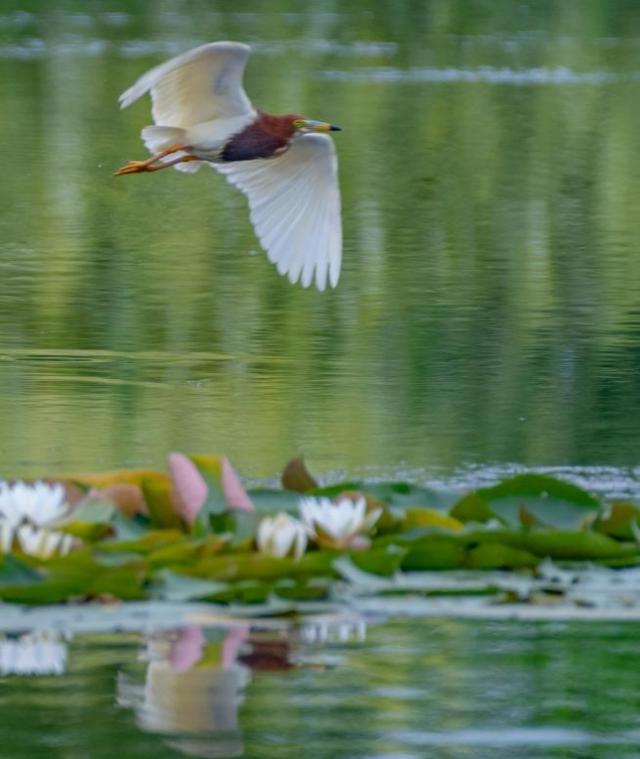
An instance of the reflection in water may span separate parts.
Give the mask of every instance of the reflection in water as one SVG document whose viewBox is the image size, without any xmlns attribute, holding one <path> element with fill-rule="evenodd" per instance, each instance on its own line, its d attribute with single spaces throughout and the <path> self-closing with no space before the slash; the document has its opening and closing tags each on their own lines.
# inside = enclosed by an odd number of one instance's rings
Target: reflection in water
<svg viewBox="0 0 640 759">
<path fill-rule="evenodd" d="M 88 633 L 86 617 L 69 645 L 67 669 L 63 677 L 2 676 L 0 686 L 0 742 L 2 759 L 30 759 L 42 756 L 72 756 L 108 759 L 121 755 L 138 759 L 179 759 L 186 756 L 242 756 L 272 759 L 344 759 L 351 757 L 427 756 L 433 759 L 538 759 L 542 756 L 599 759 L 637 759 L 640 736 L 637 666 L 640 649 L 637 625 L 615 623 L 513 622 L 443 619 L 401 620 L 368 625 L 366 633 L 358 619 L 327 618 L 310 624 L 263 619 L 235 627 L 195 627 L 143 633 Z"/>
<path fill-rule="evenodd" d="M 148 638 L 145 656 L 147 663 L 144 685 L 137 684 L 121 672 L 118 681 L 118 703 L 135 709 L 139 725 L 146 730 L 177 736 L 169 744 L 188 755 L 207 757 L 242 755 L 243 743 L 238 724 L 238 707 L 242 702 L 244 690 L 250 680 L 250 669 L 237 661 L 240 644 L 248 637 L 248 628 L 233 629 L 223 634 L 217 631 L 204 632 L 198 627 L 189 627 L 177 631 L 153 635 Z"/>
<path fill-rule="evenodd" d="M 0 676 L 11 675 L 61 675 L 65 672 L 67 660 L 67 643 L 61 634 L 47 630 L 41 630 L 15 635 L 3 635 L 0 639 Z"/>
<path fill-rule="evenodd" d="M 276 673 L 306 666 L 316 670 L 325 668 L 327 663 L 317 659 L 317 648 L 333 642 L 364 642 L 367 627 L 363 620 L 347 618 L 309 621 L 296 627 L 273 630 L 247 627 L 238 627 L 223 631 L 192 626 L 148 635 L 143 659 L 147 662 L 143 684 L 124 672 L 119 673 L 117 684 L 117 703 L 135 710 L 139 726 L 147 731 L 167 736 L 167 744 L 186 755 L 203 757 L 240 756 L 244 749 L 238 713 L 254 673 Z"/>
</svg>

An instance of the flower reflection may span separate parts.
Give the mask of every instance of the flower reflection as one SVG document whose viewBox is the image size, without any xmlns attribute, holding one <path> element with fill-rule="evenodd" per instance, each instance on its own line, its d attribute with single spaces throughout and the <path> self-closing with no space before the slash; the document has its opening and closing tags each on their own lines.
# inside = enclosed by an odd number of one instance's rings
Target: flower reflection
<svg viewBox="0 0 640 759">
<path fill-rule="evenodd" d="M 61 675 L 65 672 L 67 659 L 67 645 L 60 634 L 52 631 L 41 630 L 25 633 L 15 637 L 6 635 L 0 638 L 0 675 Z"/>
<path fill-rule="evenodd" d="M 143 659 L 147 664 L 142 678 L 121 671 L 118 678 L 117 703 L 135 710 L 138 723 L 144 730 L 165 735 L 167 744 L 184 755 L 202 757 L 235 757 L 244 753 L 243 739 L 239 723 L 239 710 L 245 699 L 245 693 L 254 673 L 280 672 L 308 666 L 318 669 L 317 649 L 334 643 L 361 642 L 367 630 L 361 618 L 320 617 L 296 626 L 253 628 L 243 625 L 225 630 L 192 626 L 147 636 Z M 310 644 L 315 653 L 310 658 L 305 651 Z"/>
<path fill-rule="evenodd" d="M 306 644 L 336 642 L 340 643 L 353 642 L 364 642 L 366 639 L 366 623 L 361 619 L 347 620 L 320 620 L 303 624 L 300 629 L 300 639 Z"/>
<path fill-rule="evenodd" d="M 243 700 L 245 689 L 251 678 L 250 669 L 238 661 L 239 650 L 249 631 L 243 627 L 224 632 L 212 631 L 203 632 L 199 627 L 187 627 L 176 631 L 148 636 L 144 658 L 147 662 L 144 684 L 139 686 L 133 678 L 121 673 L 118 682 L 118 703 L 135 709 L 139 726 L 146 730 L 176 736 L 167 742 L 175 749 L 187 755 L 203 757 L 236 756 L 243 754 L 243 742 L 238 723 L 238 709 Z"/>
</svg>

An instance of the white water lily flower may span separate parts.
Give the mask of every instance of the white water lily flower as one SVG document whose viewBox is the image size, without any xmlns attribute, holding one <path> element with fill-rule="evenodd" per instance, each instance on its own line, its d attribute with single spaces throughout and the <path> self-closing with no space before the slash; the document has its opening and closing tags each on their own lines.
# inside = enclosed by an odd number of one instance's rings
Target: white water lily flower
<svg viewBox="0 0 640 759">
<path fill-rule="evenodd" d="M 66 502 L 65 488 L 60 484 L 51 485 L 41 482 L 30 484 L 19 482 L 14 483 L 0 482 L 0 549 L 3 553 L 10 552 L 16 538 L 25 553 L 45 558 L 49 557 L 55 553 L 64 554 L 68 553 L 75 543 L 74 537 L 52 529 L 68 515 L 69 508 Z"/>
<path fill-rule="evenodd" d="M 66 667 L 67 653 L 67 645 L 58 633 L 46 631 L 35 631 L 22 635 L 18 638 L 8 637 L 0 638 L 0 675 L 5 676 L 10 674 L 21 675 L 47 675 L 51 674 L 60 675 L 64 673 Z"/>
<path fill-rule="evenodd" d="M 299 509 L 310 537 L 321 545 L 326 545 L 336 548 L 347 548 L 357 541 L 358 536 L 369 531 L 381 515 L 382 509 L 375 509 L 367 515 L 366 510 L 366 501 L 364 497 L 353 500 L 349 498 L 343 498 L 335 502 L 325 497 L 304 497 L 299 502 Z"/>
<path fill-rule="evenodd" d="M 298 520 L 286 513 L 282 512 L 273 517 L 264 517 L 259 524 L 256 537 L 258 548 L 264 554 L 279 558 L 292 555 L 298 560 L 306 550 L 307 540 L 307 532 L 305 526 Z"/>
<path fill-rule="evenodd" d="M 68 509 L 64 487 L 60 484 L 51 485 L 41 482 L 30 484 L 19 482 L 12 483 L 0 482 L 0 517 L 16 525 L 25 520 L 39 526 L 49 526 L 59 521 L 67 515 Z"/>
<path fill-rule="evenodd" d="M 16 526 L 3 519 L 0 516 L 0 553 L 7 553 L 11 551 L 12 546 L 15 535 Z"/>
<path fill-rule="evenodd" d="M 29 524 L 24 524 L 17 528 L 16 535 L 23 553 L 45 559 L 50 558 L 53 554 L 66 555 L 74 547 L 75 541 L 74 536 L 56 531 L 46 529 L 42 529 Z"/>
</svg>

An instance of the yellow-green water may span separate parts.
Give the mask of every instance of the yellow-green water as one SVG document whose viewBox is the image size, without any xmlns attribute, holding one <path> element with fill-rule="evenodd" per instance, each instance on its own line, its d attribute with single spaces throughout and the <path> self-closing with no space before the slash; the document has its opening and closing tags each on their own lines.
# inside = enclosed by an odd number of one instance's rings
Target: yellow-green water
<svg viewBox="0 0 640 759">
<path fill-rule="evenodd" d="M 593 0 L 428 0 L 156 1 L 130 0 L 1 0 L 0 16 L 0 476 L 163 463 L 168 450 L 226 452 L 245 477 L 272 477 L 292 455 L 303 453 L 315 472 L 401 473 L 421 478 L 490 480 L 513 465 L 552 467 L 606 494 L 637 495 L 640 440 L 640 56 L 640 15 L 636 2 Z M 140 623 L 143 632 L 54 634 L 49 641 L 56 674 L 21 675 L 17 633 L 0 641 L 0 756 L 81 759 L 199 756 L 481 759 L 624 759 L 638 756 L 636 624 L 411 620 L 311 633 L 249 631 L 222 667 L 226 636 L 220 627 L 201 628 L 203 655 L 179 673 L 167 665 L 167 652 L 183 633 Z M 145 155 L 137 133 L 149 120 L 148 103 L 119 112 L 116 98 L 141 72 L 179 51 L 215 39 L 237 39 L 255 46 L 245 83 L 257 106 L 275 112 L 295 111 L 337 123 L 346 250 L 339 289 L 322 294 L 294 287 L 278 276 L 257 246 L 241 195 L 208 170 L 191 177 L 172 172 L 114 180 L 110 173 L 125 160 Z"/>
<path fill-rule="evenodd" d="M 96 2 L 4 0 L 0 9 L 0 158 L 3 199 L 0 210 L 0 410 L 3 475 L 162 462 L 168 449 L 225 451 L 245 476 L 272 476 L 292 454 L 303 453 L 316 471 L 407 466 L 432 472 L 490 463 L 633 466 L 640 443 L 640 213 L 639 17 L 634 2 L 379 2 Z M 172 54 L 208 40 L 241 39 L 255 46 L 245 84 L 256 105 L 275 112 L 298 111 L 342 125 L 337 136 L 344 210 L 344 269 L 338 290 L 322 294 L 293 287 L 276 273 L 256 244 L 243 197 L 208 169 L 190 177 L 171 172 L 113 179 L 110 173 L 125 160 L 145 155 L 137 132 L 150 120 L 147 101 L 119 112 L 116 97 L 143 71 Z"/>
</svg>

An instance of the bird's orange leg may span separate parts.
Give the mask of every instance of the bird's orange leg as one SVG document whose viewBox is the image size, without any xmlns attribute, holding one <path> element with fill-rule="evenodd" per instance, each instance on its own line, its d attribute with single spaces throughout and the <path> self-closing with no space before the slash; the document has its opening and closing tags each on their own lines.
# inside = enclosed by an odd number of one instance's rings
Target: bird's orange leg
<svg viewBox="0 0 640 759">
<path fill-rule="evenodd" d="M 155 171 L 172 166 L 178 163 L 190 161 L 198 159 L 188 154 L 181 156 L 169 162 L 161 162 L 161 159 L 170 154 L 186 149 L 187 145 L 175 144 L 143 161 L 133 160 L 124 165 L 114 172 L 114 176 L 118 176 L 126 174 L 134 173 Z"/>
</svg>

